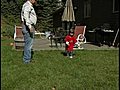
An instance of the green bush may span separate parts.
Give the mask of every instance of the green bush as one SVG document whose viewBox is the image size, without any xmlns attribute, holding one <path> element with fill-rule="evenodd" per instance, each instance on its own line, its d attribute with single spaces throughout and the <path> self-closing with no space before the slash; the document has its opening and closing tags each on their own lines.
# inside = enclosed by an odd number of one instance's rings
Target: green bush
<svg viewBox="0 0 120 90">
<path fill-rule="evenodd" d="M 14 33 L 14 27 L 12 26 L 6 25 L 1 31 L 2 36 L 12 37 L 13 39 Z"/>
</svg>

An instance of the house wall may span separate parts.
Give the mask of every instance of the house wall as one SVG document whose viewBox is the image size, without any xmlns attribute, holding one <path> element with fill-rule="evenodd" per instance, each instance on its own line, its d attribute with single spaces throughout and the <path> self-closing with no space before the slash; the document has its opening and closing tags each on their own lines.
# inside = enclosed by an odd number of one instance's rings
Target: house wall
<svg viewBox="0 0 120 90">
<path fill-rule="evenodd" d="M 113 11 L 113 2 L 112 1 L 114 0 L 92 0 L 91 5 L 91 17 L 89 18 L 85 18 L 84 20 L 87 25 L 91 28 L 93 28 L 99 26 L 104 24 L 102 23 L 109 23 L 114 30 L 116 30 L 118 27 L 118 21 L 119 23 L 118 18 L 118 13 L 113 13 L 112 9 Z"/>
<path fill-rule="evenodd" d="M 117 31 L 119 24 L 119 13 L 113 13 L 113 0 L 91 0 L 91 17 L 87 18 L 84 18 L 84 0 L 72 0 L 73 4 L 74 11 L 75 15 L 75 22 L 76 24 L 81 23 L 85 23 L 88 27 L 88 29 L 92 29 L 98 26 L 103 25 L 103 23 L 109 23 L 115 31 L 116 29 Z M 64 10 L 63 8 L 57 11 L 53 14 L 53 21 L 54 27 L 58 27 L 62 25 L 61 22 L 62 24 L 61 18 Z M 61 0 L 64 2 L 67 0 Z"/>
<path fill-rule="evenodd" d="M 113 0 L 91 0 L 91 17 L 85 18 L 84 17 L 84 0 L 71 0 L 73 1 L 73 5 L 75 16 L 75 21 L 76 19 L 75 23 L 77 24 L 82 23 L 86 24 L 87 28 L 87 30 L 91 30 L 95 28 L 96 27 L 101 26 L 105 23 L 109 23 L 111 26 L 111 27 L 114 31 L 113 35 L 111 36 L 111 40 L 113 40 L 115 36 L 119 26 L 119 12 L 117 13 L 113 13 Z M 61 22 L 62 24 L 61 20 L 62 14 L 64 9 L 54 14 L 57 16 L 54 16 L 54 22 L 55 20 L 54 25 L 56 27 L 60 27 L 62 25 Z M 57 13 L 60 13 L 60 15 L 58 14 Z M 91 36 L 93 36 L 92 34 Z"/>
<path fill-rule="evenodd" d="M 84 12 L 83 14 L 84 10 L 84 4 L 83 0 L 72 0 L 73 4 L 73 7 L 75 15 L 75 22 L 76 24 L 80 23 L 84 23 Z"/>
<path fill-rule="evenodd" d="M 58 10 L 59 11 L 54 12 L 53 17 L 53 27 L 55 28 L 63 26 L 62 25 L 62 14 L 64 9 L 62 8 Z"/>
<path fill-rule="evenodd" d="M 111 34 L 110 40 L 113 41 L 119 26 L 119 22 L 118 19 L 119 21 L 119 16 L 118 15 L 120 14 L 116 13 L 113 13 L 113 0 L 92 0 L 91 5 L 91 17 L 89 18 L 85 18 L 84 21 L 87 25 L 88 29 L 92 30 L 92 29 L 96 27 L 104 25 L 102 24 L 105 23 L 109 23 L 111 27 L 111 29 L 115 30 L 113 31 L 115 32 Z M 120 38 L 117 38 L 117 42 L 118 40 Z"/>
</svg>

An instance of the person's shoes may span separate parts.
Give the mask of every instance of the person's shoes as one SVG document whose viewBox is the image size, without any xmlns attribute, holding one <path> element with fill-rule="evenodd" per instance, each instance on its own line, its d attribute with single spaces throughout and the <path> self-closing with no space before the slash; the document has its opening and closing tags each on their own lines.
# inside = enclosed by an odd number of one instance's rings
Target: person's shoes
<svg viewBox="0 0 120 90">
<path fill-rule="evenodd" d="M 33 60 L 31 60 L 30 63 L 35 63 L 35 61 Z"/>
<path fill-rule="evenodd" d="M 27 62 L 24 62 L 24 64 L 29 64 L 30 62 L 31 61 Z"/>
<path fill-rule="evenodd" d="M 73 58 L 73 56 L 70 56 L 70 58 Z"/>
<path fill-rule="evenodd" d="M 31 60 L 24 60 L 24 64 L 26 64 L 30 63 Z"/>
</svg>

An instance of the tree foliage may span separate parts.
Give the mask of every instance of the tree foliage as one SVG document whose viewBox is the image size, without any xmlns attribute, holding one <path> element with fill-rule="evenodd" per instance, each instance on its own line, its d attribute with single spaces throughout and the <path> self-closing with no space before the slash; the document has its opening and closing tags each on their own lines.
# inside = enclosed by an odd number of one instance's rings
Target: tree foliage
<svg viewBox="0 0 120 90">
<path fill-rule="evenodd" d="M 33 7 L 35 7 L 35 12 L 36 10 L 38 20 L 37 21 L 36 29 L 40 31 L 45 31 L 52 30 L 53 28 L 53 15 L 52 15 L 54 11 L 55 11 L 59 8 L 58 3 L 59 3 L 58 0 L 37 0 L 37 5 Z M 23 3 L 27 0 L 1 0 L 1 16 L 5 18 L 6 19 L 6 23 L 13 26 L 16 24 L 20 24 L 21 23 L 20 18 L 21 20 L 20 15 L 20 14 L 22 7 Z"/>
<path fill-rule="evenodd" d="M 41 31 L 51 31 L 53 28 L 53 12 L 54 12 L 59 8 L 58 3 L 59 3 L 58 0 L 45 0 L 47 1 L 43 0 L 45 1 L 41 0 L 43 1 L 40 0 L 38 3 L 37 9 L 38 21 L 37 25 L 37 29 Z"/>
<path fill-rule="evenodd" d="M 21 7 L 24 2 L 23 0 L 1 0 L 1 13 L 2 17 L 6 18 L 8 24 L 13 25 L 16 23 L 20 23 L 20 15 Z"/>
</svg>

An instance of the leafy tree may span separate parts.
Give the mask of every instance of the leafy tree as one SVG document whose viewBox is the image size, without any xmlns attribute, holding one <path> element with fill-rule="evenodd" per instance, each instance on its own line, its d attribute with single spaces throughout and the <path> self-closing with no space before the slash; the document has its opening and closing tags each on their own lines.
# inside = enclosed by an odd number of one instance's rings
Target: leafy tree
<svg viewBox="0 0 120 90">
<path fill-rule="evenodd" d="M 4 37 L 5 36 L 13 37 L 14 29 L 14 25 L 16 25 L 20 24 L 20 15 L 21 7 L 24 2 L 23 0 L 1 0 L 1 33 Z"/>
<path fill-rule="evenodd" d="M 59 0 L 37 0 L 37 4 L 38 5 L 34 6 L 36 11 L 38 20 L 37 21 L 36 29 L 40 31 L 47 31 L 51 30 L 49 31 L 53 30 L 53 14 L 52 16 L 53 12 L 55 12 L 58 8 L 59 10 L 59 4 L 58 6 Z M 21 21 L 20 13 L 21 13 L 22 6 L 23 4 L 26 0 L 1 0 L 1 17 L 4 18 L 4 22 L 6 22 L 6 24 L 11 26 L 14 27 L 14 25 L 20 25 Z"/>
<path fill-rule="evenodd" d="M 53 12 L 54 12 L 59 8 L 58 3 L 59 3 L 58 0 L 43 0 L 45 1 L 41 0 L 39 2 L 38 0 L 37 12 L 38 18 L 37 29 L 41 31 L 52 31 L 53 29 L 53 14 L 52 16 Z"/>
<path fill-rule="evenodd" d="M 20 17 L 21 7 L 24 2 L 23 0 L 1 0 L 1 15 L 6 18 L 8 24 L 13 25 L 16 23 L 19 23 L 20 21 Z"/>
</svg>

